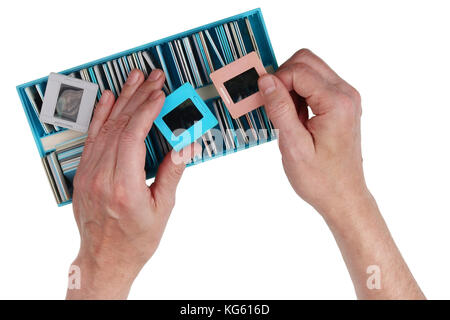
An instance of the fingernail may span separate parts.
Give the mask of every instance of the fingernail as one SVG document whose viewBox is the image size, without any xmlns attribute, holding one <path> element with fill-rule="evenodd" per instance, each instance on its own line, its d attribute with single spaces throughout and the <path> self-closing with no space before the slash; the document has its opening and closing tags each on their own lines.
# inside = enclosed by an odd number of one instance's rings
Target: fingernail
<svg viewBox="0 0 450 320">
<path fill-rule="evenodd" d="M 274 91 L 275 89 L 275 82 L 272 77 L 271 75 L 268 75 L 261 77 L 258 83 L 260 91 L 262 91 L 264 95 L 268 95 Z"/>
<path fill-rule="evenodd" d="M 190 146 L 187 147 L 182 150 L 183 154 L 184 163 L 187 164 L 188 164 L 192 161 L 196 161 L 201 156 L 202 152 L 202 146 L 195 142 Z"/>
<path fill-rule="evenodd" d="M 149 80 L 154 81 L 158 80 L 161 76 L 162 74 L 160 70 L 156 70 L 156 69 L 152 71 L 149 76 Z"/>
<path fill-rule="evenodd" d="M 196 142 L 195 144 L 194 142 L 194 156 L 196 157 L 200 157 L 202 154 L 202 146 Z"/>
<path fill-rule="evenodd" d="M 127 83 L 131 85 L 135 84 L 138 81 L 139 77 L 139 72 L 137 70 L 133 70 L 129 75 L 128 80 L 127 78 Z"/>
</svg>

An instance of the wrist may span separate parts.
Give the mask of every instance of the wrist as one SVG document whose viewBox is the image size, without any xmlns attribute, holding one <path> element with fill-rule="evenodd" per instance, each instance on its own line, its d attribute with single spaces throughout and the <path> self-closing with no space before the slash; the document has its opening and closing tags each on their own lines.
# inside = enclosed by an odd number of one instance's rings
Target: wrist
<svg viewBox="0 0 450 320">
<path fill-rule="evenodd" d="M 130 290 L 132 284 L 142 266 L 129 264 L 126 265 L 122 263 L 108 259 L 79 254 L 73 263 L 71 270 L 76 270 L 78 279 L 78 285 L 71 285 L 71 281 L 69 278 L 69 287 L 67 293 L 67 299 L 126 299 Z"/>
<path fill-rule="evenodd" d="M 332 231 L 336 229 L 339 230 L 344 230 L 354 226 L 360 225 L 365 220 L 371 220 L 380 215 L 375 200 L 365 185 L 355 191 L 346 193 L 345 195 L 338 197 L 329 203 L 325 208 L 321 208 L 319 211 Z"/>
</svg>

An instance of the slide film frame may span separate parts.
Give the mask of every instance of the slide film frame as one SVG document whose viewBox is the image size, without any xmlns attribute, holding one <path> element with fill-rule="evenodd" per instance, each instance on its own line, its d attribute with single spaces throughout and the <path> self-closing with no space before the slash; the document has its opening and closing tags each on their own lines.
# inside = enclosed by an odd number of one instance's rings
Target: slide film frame
<svg viewBox="0 0 450 320">
<path fill-rule="evenodd" d="M 257 53 L 254 51 L 246 55 L 221 68 L 210 74 L 210 77 L 219 94 L 223 100 L 228 110 L 233 118 L 236 119 L 263 105 L 263 101 L 262 96 L 259 90 L 251 95 L 237 102 L 234 102 L 229 92 L 225 86 L 225 83 L 229 80 L 234 78 L 253 68 L 255 69 L 259 76 L 259 77 L 267 73 Z"/>
<path fill-rule="evenodd" d="M 168 96 L 166 98 L 162 110 L 154 122 L 163 135 L 173 148 L 175 151 L 179 151 L 185 147 L 191 144 L 201 137 L 205 133 L 214 127 L 219 123 L 215 117 L 190 83 L 186 83 L 174 91 Z M 202 118 L 177 136 L 169 127 L 164 119 L 164 117 L 179 106 L 188 99 L 190 99 L 194 105 L 202 115 Z"/>
<path fill-rule="evenodd" d="M 172 61 L 169 42 L 172 42 L 178 63 L 186 63 L 180 53 L 180 42 L 183 46 L 184 38 L 192 36 L 191 45 L 197 42 L 198 48 L 183 48 L 186 61 L 191 51 L 199 50 L 208 74 L 254 50 L 258 53 L 266 69 L 276 70 L 278 66 L 261 10 L 257 8 L 182 32 L 101 58 L 60 72 L 67 75 L 96 83 L 96 70 L 105 73 L 101 79 L 104 83 L 104 90 L 108 86 L 112 90 L 119 88 L 116 94 L 120 93 L 122 84 L 119 77 L 116 84 L 110 76 L 114 73 L 124 74 L 121 81 L 125 81 L 130 68 L 139 68 L 145 73 L 157 67 L 165 71 L 169 85 L 169 76 L 172 80 L 172 88 L 168 87 L 164 91 L 168 94 L 186 81 L 185 74 L 180 75 L 179 80 L 175 67 L 176 61 Z M 225 149 L 215 149 L 215 143 L 210 142 L 212 131 L 210 130 L 197 141 L 204 146 L 204 155 L 186 166 L 191 166 L 258 145 L 277 138 L 263 108 L 259 108 L 246 115 L 247 118 L 233 119 L 216 91 L 216 97 L 211 96 L 208 90 L 212 91 L 213 83 L 201 77 L 202 83 L 191 83 L 202 97 L 207 92 L 205 102 L 221 124 L 222 135 L 227 136 L 229 141 Z M 41 158 L 56 151 L 63 170 L 69 184 L 73 179 L 81 153 L 85 136 L 81 133 L 50 125 L 38 121 L 48 77 L 47 76 L 17 86 L 17 91 Z M 166 153 L 172 149 L 155 125 L 146 138 L 147 153 L 146 158 L 146 176 L 148 180 L 155 176 L 156 169 Z M 252 129 L 261 126 L 269 130 L 256 141 L 244 139 L 239 133 Z M 153 61 L 145 61 L 147 51 Z M 70 200 L 57 205 L 70 204 Z M 65 153 L 75 154 L 68 158 Z M 179 50 L 174 47 L 177 41 Z M 210 51 L 203 51 L 207 46 Z M 205 88 L 197 87 L 208 84 Z M 195 67 L 191 72 L 197 72 Z M 228 37 L 229 43 L 224 41 Z M 195 73 L 191 78 L 195 80 Z M 70 150 L 63 151 L 70 146 Z"/>
<path fill-rule="evenodd" d="M 98 85 L 94 83 L 55 73 L 51 73 L 49 76 L 43 102 L 42 109 L 40 116 L 40 120 L 45 123 L 59 126 L 81 132 L 87 132 L 88 130 L 97 95 Z M 77 115 L 75 120 L 66 119 L 56 116 L 55 113 L 59 97 L 64 86 L 75 89 L 82 90 L 82 95 L 78 105 Z"/>
</svg>

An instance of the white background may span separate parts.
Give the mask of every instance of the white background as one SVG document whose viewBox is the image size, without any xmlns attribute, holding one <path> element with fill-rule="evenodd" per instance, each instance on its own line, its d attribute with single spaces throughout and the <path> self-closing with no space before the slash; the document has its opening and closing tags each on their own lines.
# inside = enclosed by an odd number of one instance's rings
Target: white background
<svg viewBox="0 0 450 320">
<path fill-rule="evenodd" d="M 368 184 L 404 257 L 425 294 L 430 298 L 449 298 L 450 189 L 449 120 L 450 28 L 449 9 L 445 1 L 229 1 L 126 1 L 38 1 L 2 2 L 0 6 L 1 53 L 1 136 L 2 146 L 0 170 L 0 298 L 64 298 L 69 267 L 78 252 L 79 238 L 71 206 L 57 208 L 15 88 L 19 84 L 192 28 L 258 7 L 262 8 L 275 53 L 280 64 L 298 49 L 308 47 L 322 57 L 345 79 L 359 90 L 363 99 L 362 133 L 364 165 Z M 159 249 L 137 278 L 129 298 L 300 298 L 355 299 L 351 281 L 334 240 L 322 218 L 292 191 L 284 175 L 276 142 L 264 145 L 187 169 L 178 190 L 177 202 Z"/>
</svg>

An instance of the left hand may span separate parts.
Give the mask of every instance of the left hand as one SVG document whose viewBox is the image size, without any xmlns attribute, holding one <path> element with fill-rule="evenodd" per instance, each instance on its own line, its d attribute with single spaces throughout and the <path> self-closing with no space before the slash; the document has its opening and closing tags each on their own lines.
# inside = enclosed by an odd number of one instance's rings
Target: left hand
<svg viewBox="0 0 450 320">
<path fill-rule="evenodd" d="M 153 254 L 158 246 L 170 214 L 174 206 L 176 188 L 185 167 L 184 162 L 192 158 L 195 144 L 178 154 L 173 151 L 167 155 L 160 166 L 153 184 L 148 188 L 144 169 L 146 152 L 144 140 L 163 105 L 165 96 L 161 89 L 164 82 L 164 73 L 160 70 L 154 70 L 145 82 L 141 70 L 132 70 L 116 102 L 110 90 L 104 92 L 97 106 L 89 130 L 81 162 L 74 180 L 73 208 L 75 217 L 80 233 L 81 243 L 78 256 L 74 262 L 81 270 L 81 290 L 68 290 L 67 298 L 98 298 L 103 299 L 126 298 L 132 283 L 140 270 Z M 180 160 L 175 164 L 174 159 Z"/>
</svg>

